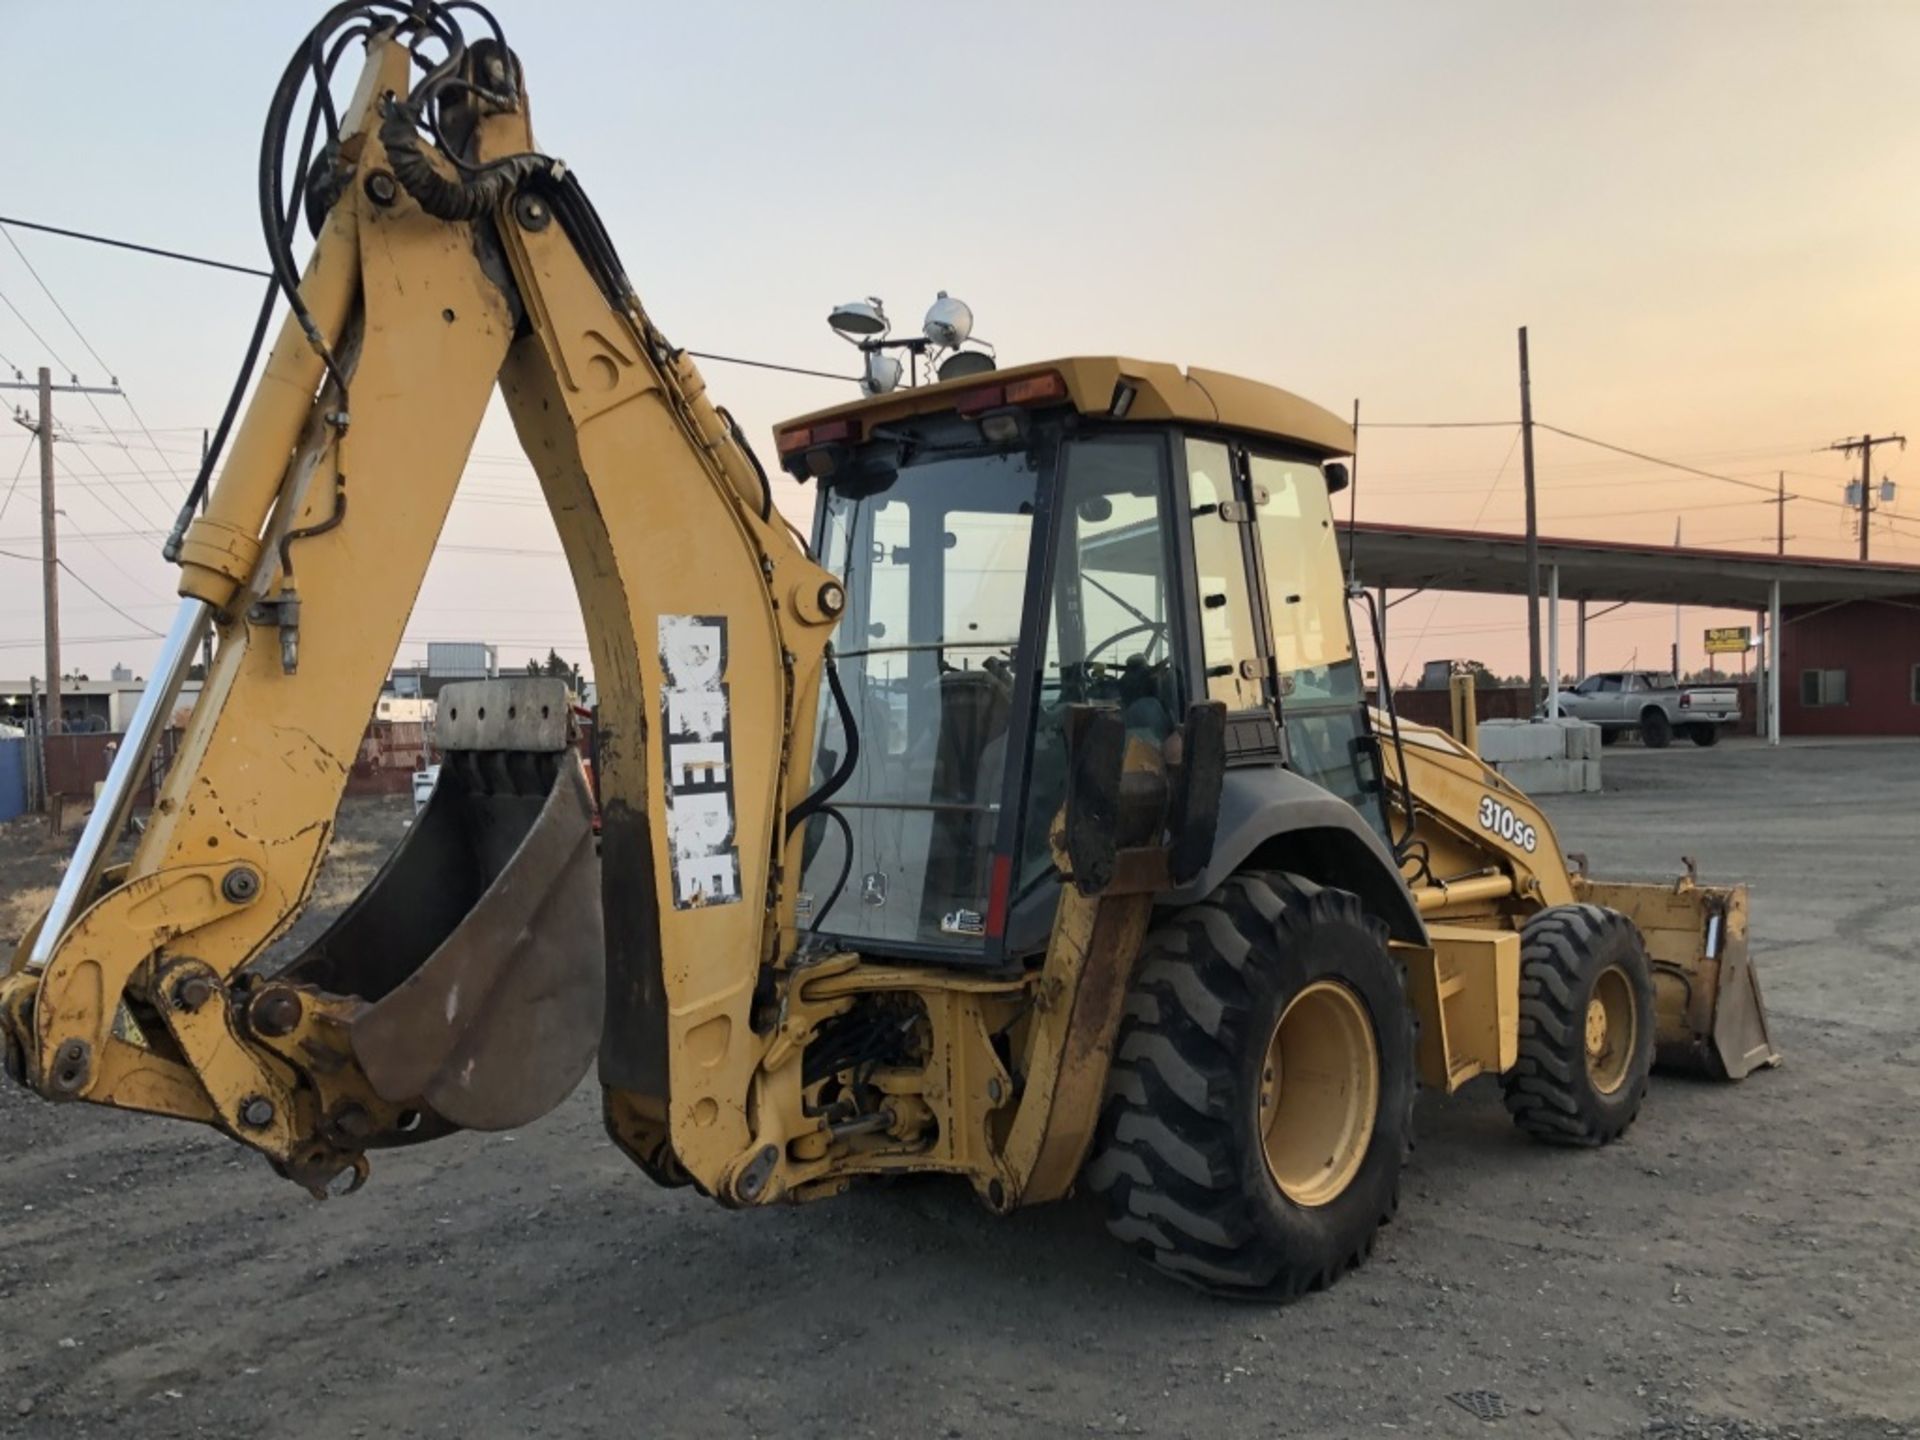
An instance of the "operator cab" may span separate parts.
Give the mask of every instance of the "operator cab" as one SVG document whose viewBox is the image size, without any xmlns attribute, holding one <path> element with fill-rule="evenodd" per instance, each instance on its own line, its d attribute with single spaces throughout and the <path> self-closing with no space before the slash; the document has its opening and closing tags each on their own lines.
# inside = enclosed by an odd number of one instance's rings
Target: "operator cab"
<svg viewBox="0 0 1920 1440">
<path fill-rule="evenodd" d="M 1114 707 L 1131 735 L 1160 744 L 1195 700 L 1225 703 L 1229 766 L 1286 766 L 1361 810 L 1376 833 L 1386 826 L 1329 498 L 1345 481 L 1353 433 L 1339 418 L 1280 390 L 1218 373 L 1108 358 L 1055 361 L 886 395 L 798 419 L 778 432 L 782 466 L 818 487 L 812 542 L 820 564 L 843 579 L 847 600 L 833 643 L 858 753 L 846 783 L 809 822 L 798 923 L 860 952 L 999 966 L 1044 949 L 1057 891 L 1048 833 L 1067 790 L 1066 716 L 1072 706 Z M 850 742 L 835 698 L 824 694 L 813 769 L 817 782 L 841 769 Z"/>
</svg>

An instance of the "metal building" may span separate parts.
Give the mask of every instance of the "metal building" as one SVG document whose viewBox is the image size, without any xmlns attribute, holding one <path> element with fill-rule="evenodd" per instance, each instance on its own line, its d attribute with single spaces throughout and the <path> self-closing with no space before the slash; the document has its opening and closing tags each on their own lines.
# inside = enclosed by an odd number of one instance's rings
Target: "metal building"
<svg viewBox="0 0 1920 1440">
<path fill-rule="evenodd" d="M 1781 710 L 1784 732 L 1795 735 L 1920 736 L 1920 587 L 1903 598 L 1859 600 L 1834 604 L 1788 606 L 1783 617 Z"/>
<path fill-rule="evenodd" d="M 1780 636 L 1776 702 L 1770 705 L 1773 735 L 1920 735 L 1920 566 L 1863 562 L 1845 558 L 1798 557 L 1543 536 L 1538 541 L 1543 599 L 1551 616 L 1570 600 L 1578 616 L 1575 657 L 1542 654 L 1546 674 L 1559 674 L 1563 657 L 1585 671 L 1585 624 L 1590 604 L 1653 603 L 1752 611 L 1764 660 L 1771 660 L 1767 637 Z M 1359 583 L 1385 591 L 1445 590 L 1522 595 L 1527 593 L 1526 545 L 1519 535 L 1361 522 L 1355 529 L 1340 528 Z M 1548 618 L 1549 644 L 1560 628 Z"/>
</svg>

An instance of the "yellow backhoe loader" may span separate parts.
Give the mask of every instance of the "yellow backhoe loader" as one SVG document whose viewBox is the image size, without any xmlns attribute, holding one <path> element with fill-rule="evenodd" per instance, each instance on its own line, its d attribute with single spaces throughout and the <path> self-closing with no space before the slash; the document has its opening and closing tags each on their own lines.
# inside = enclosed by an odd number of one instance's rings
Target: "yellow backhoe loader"
<svg viewBox="0 0 1920 1440">
<path fill-rule="evenodd" d="M 359 1186 L 372 1150 L 527 1122 L 558 1104 L 597 1062 L 607 1132 L 652 1177 L 738 1208 L 828 1196 L 869 1175 L 951 1172 L 1000 1213 L 1088 1187 L 1104 1196 L 1113 1232 L 1172 1276 L 1223 1293 L 1286 1296 L 1324 1285 L 1364 1258 L 1396 1201 L 1416 1090 L 1496 1075 L 1518 1124 L 1547 1142 L 1603 1144 L 1635 1118 L 1655 1059 L 1735 1078 L 1771 1058 L 1738 886 L 1600 884 L 1571 871 L 1543 815 L 1466 748 L 1365 703 L 1330 509 L 1354 436 L 1334 415 L 1276 388 L 1212 371 L 1097 356 L 1026 365 L 871 396 L 780 427 L 778 463 L 818 496 L 810 540 L 790 530 L 744 437 L 644 312 L 576 175 L 534 145 L 520 63 L 477 6 L 371 0 L 335 6 L 297 49 L 272 100 L 261 158 L 261 203 L 274 291 L 289 306 L 204 509 L 211 458 L 170 544 L 183 603 L 70 869 L 0 983 L 9 1070 L 47 1100 L 107 1105 L 214 1125 L 317 1194 Z M 297 955 L 276 947 L 309 898 L 359 740 L 496 384 L 540 480 L 578 590 L 598 686 L 598 836 L 564 691 L 532 678 L 451 686 L 440 698 L 441 779 L 428 806 L 364 896 Z M 130 863 L 107 864 L 148 754 L 209 625 L 215 660 Z M 365 66 L 350 104 L 299 103 L 358 44 Z M 318 237 L 302 277 L 291 256 L 302 223 Z"/>
</svg>

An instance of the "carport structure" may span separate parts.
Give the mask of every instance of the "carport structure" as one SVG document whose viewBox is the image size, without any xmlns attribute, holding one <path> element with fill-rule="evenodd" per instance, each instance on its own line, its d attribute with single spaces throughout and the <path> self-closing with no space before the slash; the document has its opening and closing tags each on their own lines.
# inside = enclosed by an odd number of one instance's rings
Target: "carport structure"
<svg viewBox="0 0 1920 1440">
<path fill-rule="evenodd" d="M 1548 676 L 1558 677 L 1558 604 L 1564 596 L 1580 605 L 1577 669 L 1584 675 L 1587 609 L 1589 602 L 1672 604 L 1754 611 L 1762 617 L 1762 652 L 1766 673 L 1766 734 L 1771 744 L 1780 741 L 1779 665 L 1774 662 L 1783 605 L 1820 605 L 1872 599 L 1896 600 L 1920 594 L 1920 566 L 1862 562 L 1850 559 L 1778 556 L 1682 547 L 1538 536 L 1537 546 L 1547 605 Z M 1376 590 L 1433 590 L 1525 596 L 1529 590 L 1525 536 L 1369 522 L 1341 528 L 1342 545 L 1356 581 Z"/>
</svg>

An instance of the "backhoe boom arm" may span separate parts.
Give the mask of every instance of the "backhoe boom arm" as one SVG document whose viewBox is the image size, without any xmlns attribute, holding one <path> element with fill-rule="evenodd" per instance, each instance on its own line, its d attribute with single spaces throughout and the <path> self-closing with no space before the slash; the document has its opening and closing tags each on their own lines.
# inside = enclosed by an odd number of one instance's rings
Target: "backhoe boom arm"
<svg viewBox="0 0 1920 1440">
<path fill-rule="evenodd" d="M 665 342 L 635 298 L 575 177 L 536 151 L 516 61 L 491 41 L 463 47 L 409 93 L 409 23 L 384 19 L 370 35 L 365 73 L 327 162 L 330 200 L 311 259 L 208 505 L 180 547 L 182 612 L 167 659 L 211 619 L 219 644 L 178 755 L 129 865 L 105 870 L 118 796 L 132 791 L 147 748 L 131 738 L 56 904 L 0 982 L 0 1014 L 24 1077 L 41 1092 L 215 1123 L 311 1185 L 363 1164 L 362 1151 L 433 1128 L 435 1106 L 376 1083 L 366 1053 L 376 995 L 320 984 L 379 973 L 391 994 L 426 983 L 371 954 L 393 938 L 367 925 L 269 981 L 253 971 L 308 901 L 360 738 L 439 536 L 490 394 L 499 385 L 558 528 L 579 595 L 600 695 L 598 769 L 606 942 L 604 1079 L 633 1131 L 670 1115 L 702 1142 L 678 1161 L 714 1190 L 755 1153 L 753 1119 L 740 1102 L 758 1060 L 748 1011 L 762 966 L 792 949 L 795 899 L 784 818 L 811 787 L 811 741 L 826 642 L 841 596 L 774 511 L 765 477 L 688 357 Z M 476 729 L 460 756 L 475 816 L 545 816 L 548 860 L 593 864 L 564 799 L 580 769 L 551 716 L 536 737 Z M 505 844 L 487 863 L 487 897 L 517 919 L 600 938 L 592 899 L 569 918 L 514 899 L 510 862 L 535 863 Z M 457 165 L 420 135 L 429 121 L 436 139 L 462 135 Z M 481 939 L 471 927 L 443 938 L 445 948 Z"/>
</svg>

